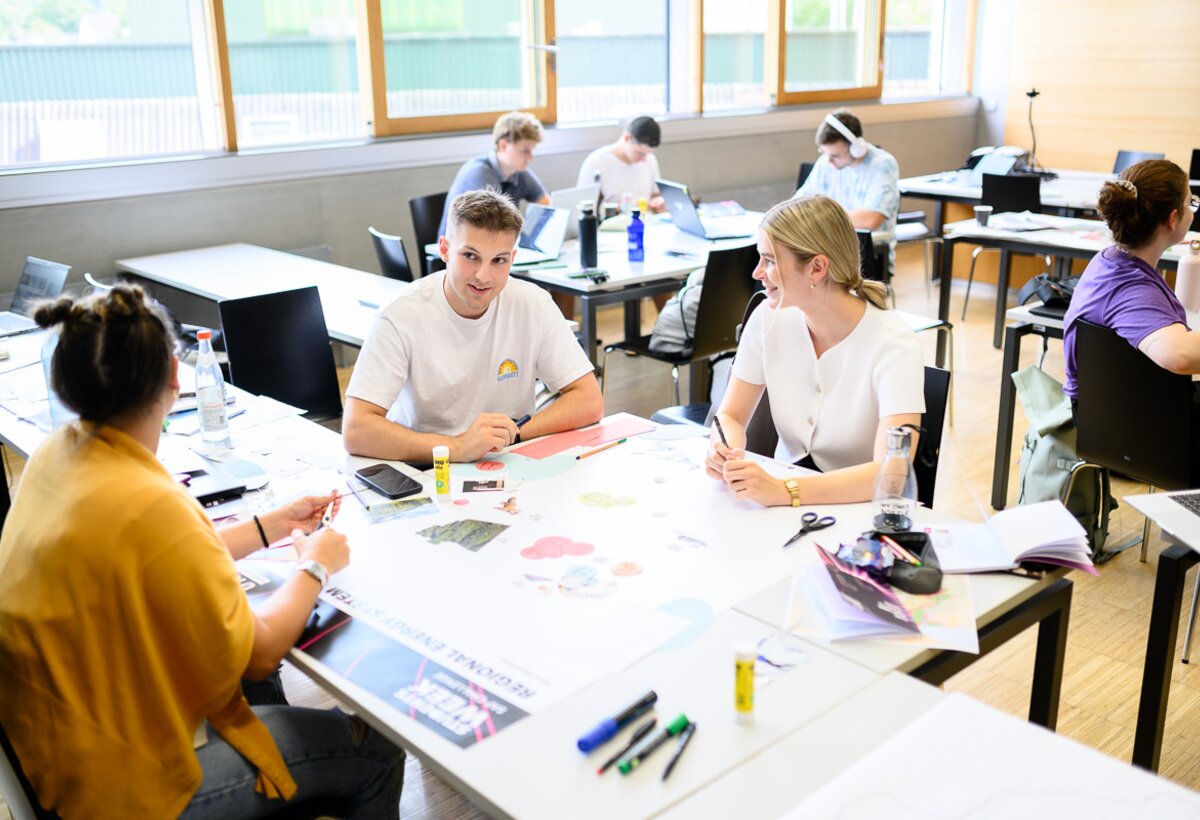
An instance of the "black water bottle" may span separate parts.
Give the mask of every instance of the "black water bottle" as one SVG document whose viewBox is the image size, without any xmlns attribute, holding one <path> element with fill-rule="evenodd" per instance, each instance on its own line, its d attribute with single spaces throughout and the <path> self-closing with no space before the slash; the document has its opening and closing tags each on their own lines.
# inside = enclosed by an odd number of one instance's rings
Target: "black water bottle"
<svg viewBox="0 0 1200 820">
<path fill-rule="evenodd" d="M 580 264 L 583 269 L 595 269 L 598 264 L 598 255 L 597 240 L 598 222 L 594 202 L 589 200 L 579 202 L 579 232 Z"/>
</svg>

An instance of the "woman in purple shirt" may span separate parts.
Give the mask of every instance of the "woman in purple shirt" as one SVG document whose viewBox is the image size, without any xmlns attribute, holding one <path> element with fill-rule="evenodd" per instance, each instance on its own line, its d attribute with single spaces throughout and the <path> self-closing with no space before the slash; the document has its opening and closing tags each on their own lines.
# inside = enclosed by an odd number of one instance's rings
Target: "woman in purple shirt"
<svg viewBox="0 0 1200 820">
<path fill-rule="evenodd" d="M 1200 200 L 1190 193 L 1187 175 L 1174 163 L 1164 160 L 1147 160 L 1128 167 L 1116 180 L 1103 183 L 1098 199 L 1098 209 L 1112 233 L 1115 243 L 1091 259 L 1075 291 L 1065 317 L 1066 393 L 1072 400 L 1077 398 L 1074 322 L 1081 319 L 1112 329 L 1164 369 L 1181 374 L 1200 374 L 1200 333 L 1188 330 L 1185 310 L 1156 267 L 1164 250 L 1184 239 Z"/>
</svg>

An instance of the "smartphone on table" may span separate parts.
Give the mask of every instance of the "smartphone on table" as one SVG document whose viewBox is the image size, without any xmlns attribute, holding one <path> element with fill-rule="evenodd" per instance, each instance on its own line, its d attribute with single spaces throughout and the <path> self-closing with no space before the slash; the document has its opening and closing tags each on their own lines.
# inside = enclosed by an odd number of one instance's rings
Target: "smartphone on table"
<svg viewBox="0 0 1200 820">
<path fill-rule="evenodd" d="M 380 463 L 365 467 L 356 471 L 355 475 L 373 489 L 391 499 L 401 498 L 415 494 L 423 490 L 423 485 L 418 481 L 385 463 Z"/>
</svg>

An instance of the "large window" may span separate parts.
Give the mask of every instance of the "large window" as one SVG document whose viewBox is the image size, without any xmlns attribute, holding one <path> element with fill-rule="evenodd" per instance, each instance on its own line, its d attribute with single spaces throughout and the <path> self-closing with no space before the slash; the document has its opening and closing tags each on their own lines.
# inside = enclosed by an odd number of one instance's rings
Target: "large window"
<svg viewBox="0 0 1200 820">
<path fill-rule="evenodd" d="M 367 126 L 358 92 L 356 61 L 356 17 L 354 0 L 227 0 L 224 4 L 225 29 L 238 147 L 321 142 L 367 136 Z"/>
<path fill-rule="evenodd" d="M 208 89 L 202 24 L 190 17 L 187 0 L 93 0 L 83 1 L 5 0 L 0 5 L 0 166 L 71 162 L 211 150 L 221 147 Z"/>
<path fill-rule="evenodd" d="M 554 24 L 550 0 L 358 0 L 367 10 L 367 49 L 371 66 L 376 135 L 489 127 L 499 113 L 515 109 L 527 109 L 546 122 L 554 121 L 554 77 L 550 58 Z"/>
<path fill-rule="evenodd" d="M 601 120 L 665 112 L 667 108 L 668 51 L 667 30 L 668 0 L 557 0 L 554 5 L 557 48 L 557 112 L 559 122 Z"/>
<path fill-rule="evenodd" d="M 737 3 L 726 0 L 705 0 L 703 7 L 703 55 L 704 69 L 703 92 L 703 110 L 707 112 L 734 109 L 761 108 L 768 104 L 763 81 L 764 46 L 768 23 L 768 0 L 746 0 Z"/>
<path fill-rule="evenodd" d="M 888 0 L 886 6 L 886 28 L 884 42 L 884 76 L 883 97 L 910 97 L 965 93 L 968 84 L 963 71 L 966 40 L 971 34 L 971 7 L 962 0 Z"/>
<path fill-rule="evenodd" d="M 881 85 L 880 43 L 881 39 L 880 0 L 786 0 L 779 5 L 782 18 L 777 30 L 775 47 L 780 57 L 775 78 L 776 102 L 780 104 L 824 100 L 869 98 L 879 96 Z"/>
<path fill-rule="evenodd" d="M 527 109 L 546 123 L 608 121 L 631 116 L 723 112 L 799 103 L 964 93 L 975 0 L 408 0 L 0 0 L 0 168 L 322 143 L 415 133 L 489 129 L 500 112 Z"/>
</svg>

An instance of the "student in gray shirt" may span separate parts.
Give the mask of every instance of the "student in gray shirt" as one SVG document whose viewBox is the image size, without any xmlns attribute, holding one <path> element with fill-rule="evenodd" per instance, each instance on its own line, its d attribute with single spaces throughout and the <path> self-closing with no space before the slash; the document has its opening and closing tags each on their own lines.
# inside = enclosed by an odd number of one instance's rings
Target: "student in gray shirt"
<svg viewBox="0 0 1200 820">
<path fill-rule="evenodd" d="M 506 195 L 519 207 L 523 201 L 549 205 L 549 196 L 538 177 L 528 168 L 533 159 L 536 146 L 543 138 L 543 127 L 536 117 L 526 112 L 514 111 L 500 116 L 493 127 L 494 150 L 487 154 L 467 161 L 459 170 L 448 192 L 446 208 L 461 193 L 490 187 Z M 439 229 L 439 236 L 444 235 L 446 227 L 446 212 L 444 211 Z"/>
</svg>

